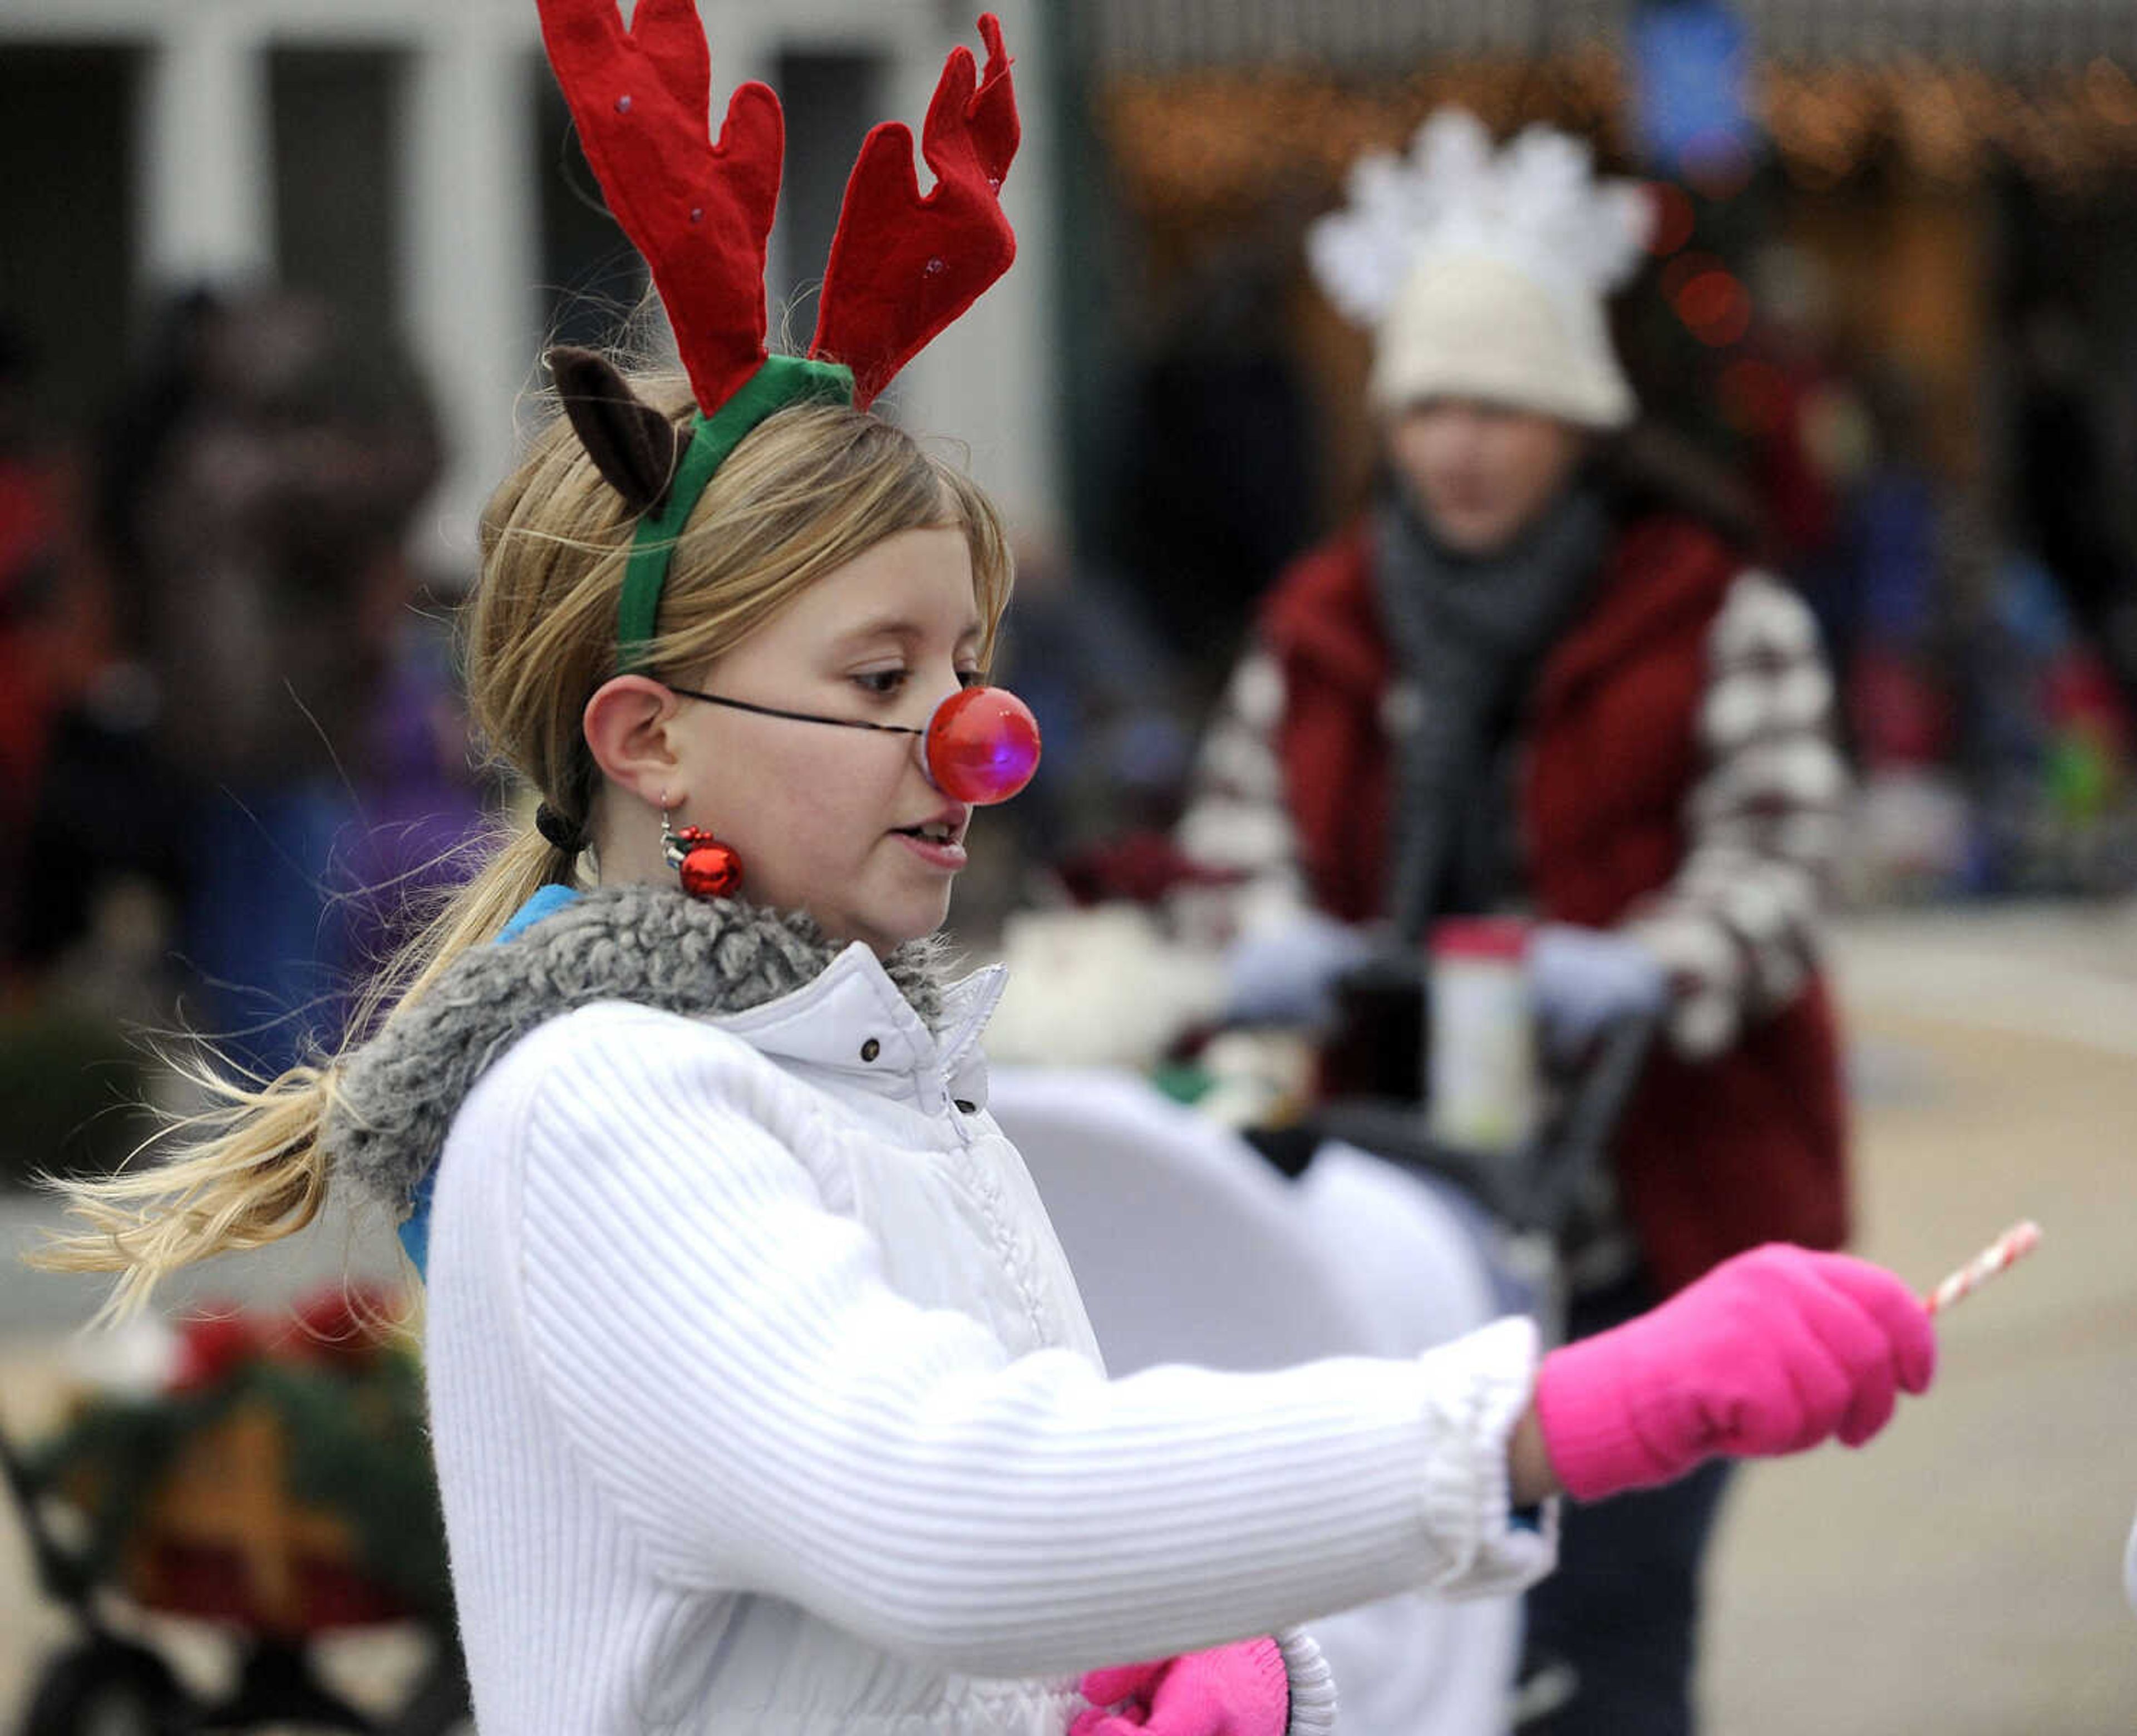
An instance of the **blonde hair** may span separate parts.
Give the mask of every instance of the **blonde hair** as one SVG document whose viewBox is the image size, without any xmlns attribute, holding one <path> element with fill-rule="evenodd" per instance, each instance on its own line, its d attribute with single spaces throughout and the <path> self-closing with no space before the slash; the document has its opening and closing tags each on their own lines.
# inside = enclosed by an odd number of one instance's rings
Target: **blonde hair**
<svg viewBox="0 0 2137 1736">
<path fill-rule="evenodd" d="M 991 660 L 1014 567 L 1000 518 L 978 486 L 890 423 L 846 406 L 816 404 L 782 410 L 745 438 L 714 475 L 677 541 L 649 659 L 654 669 L 697 670 L 741 642 L 812 584 L 888 537 L 912 528 L 961 528 L 966 536 Z M 617 605 L 635 522 L 561 415 L 537 435 L 523 460 L 491 498 L 480 527 L 481 577 L 464 612 L 469 700 L 476 729 L 494 756 L 559 815 L 585 825 L 599 780 L 579 721 L 589 696 L 617 671 Z M 326 1199 L 331 1156 L 319 1139 L 346 1048 L 262 1082 L 224 1074 L 209 1060 L 183 1067 L 214 1106 L 175 1121 L 157 1137 L 178 1147 L 166 1161 L 105 1179 L 49 1182 L 85 1227 L 51 1238 L 31 1259 L 46 1269 L 119 1274 L 106 1315 L 129 1314 L 177 1269 L 216 1253 L 270 1243 L 311 1223 Z M 534 891 L 574 879 L 577 858 L 529 829 L 492 841 L 481 868 L 373 980 L 348 1028 L 360 1033 L 413 1001 L 461 954 L 492 939 Z M 692 408 L 684 382 L 640 380 L 639 393 L 679 421 Z"/>
</svg>

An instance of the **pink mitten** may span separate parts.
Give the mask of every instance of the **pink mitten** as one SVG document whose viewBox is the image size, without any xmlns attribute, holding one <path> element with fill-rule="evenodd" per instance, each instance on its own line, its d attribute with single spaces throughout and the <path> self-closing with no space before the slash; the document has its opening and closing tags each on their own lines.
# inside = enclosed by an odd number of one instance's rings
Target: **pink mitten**
<svg viewBox="0 0 2137 1736">
<path fill-rule="evenodd" d="M 1868 1441 L 1891 1417 L 1898 1387 L 1918 1394 L 1929 1387 L 1937 1353 L 1929 1314 L 1894 1275 L 1860 1260 L 1774 1243 L 1731 1258 L 1653 1311 L 1619 1327 L 1555 1350 L 1544 1359 L 1536 1381 L 1536 1408 L 1547 1455 L 1565 1490 L 1584 1501 L 1674 1480 L 1711 1456 L 1769 1456 L 1802 1451 L 1834 1434 L 1852 1447 Z"/>
<path fill-rule="evenodd" d="M 1289 1680 L 1282 1652 L 1274 1640 L 1263 1637 L 1158 1661 L 1096 1670 L 1084 1676 L 1079 1688 L 1091 1706 L 1072 1721 L 1068 1736 L 1127 1736 L 1141 1730 L 1151 1736 L 1283 1736 L 1289 1723 Z"/>
</svg>

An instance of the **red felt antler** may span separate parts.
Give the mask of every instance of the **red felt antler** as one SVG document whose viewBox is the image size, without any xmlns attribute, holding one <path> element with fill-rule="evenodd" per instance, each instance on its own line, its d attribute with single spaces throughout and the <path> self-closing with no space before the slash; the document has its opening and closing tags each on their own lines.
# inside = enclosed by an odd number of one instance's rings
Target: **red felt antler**
<svg viewBox="0 0 2137 1736">
<path fill-rule="evenodd" d="M 902 124 L 884 123 L 869 134 L 849 182 L 827 267 L 811 355 L 847 364 L 855 376 L 855 402 L 864 407 L 908 361 L 1005 271 L 1015 256 L 1015 237 L 999 202 L 999 190 L 1020 142 L 1020 123 L 999 20 L 991 13 L 978 20 L 988 59 L 984 79 L 977 77 L 973 55 L 961 46 L 952 51 L 923 124 L 920 149 L 937 183 L 924 198 L 918 191 L 910 130 Z"/>
<path fill-rule="evenodd" d="M 640 0 L 630 27 L 625 27 L 614 0 L 538 0 L 546 47 L 590 162 L 618 221 L 648 263 L 700 406 L 715 410 L 752 377 L 766 357 L 765 265 L 782 168 L 783 120 L 775 94 L 762 82 L 744 83 L 733 94 L 717 145 L 710 141 L 710 54 L 693 0 Z"/>
</svg>

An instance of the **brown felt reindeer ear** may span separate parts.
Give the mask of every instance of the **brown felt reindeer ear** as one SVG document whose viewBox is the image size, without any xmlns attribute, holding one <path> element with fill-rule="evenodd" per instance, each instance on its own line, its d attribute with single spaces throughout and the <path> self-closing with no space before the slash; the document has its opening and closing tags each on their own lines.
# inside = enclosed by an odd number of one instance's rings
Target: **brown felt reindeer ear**
<svg viewBox="0 0 2137 1736">
<path fill-rule="evenodd" d="M 544 357 L 572 426 L 601 475 L 638 516 L 658 512 L 666 502 L 684 438 L 667 416 L 635 396 L 620 372 L 601 355 L 577 347 L 557 346 L 548 351 Z"/>
</svg>

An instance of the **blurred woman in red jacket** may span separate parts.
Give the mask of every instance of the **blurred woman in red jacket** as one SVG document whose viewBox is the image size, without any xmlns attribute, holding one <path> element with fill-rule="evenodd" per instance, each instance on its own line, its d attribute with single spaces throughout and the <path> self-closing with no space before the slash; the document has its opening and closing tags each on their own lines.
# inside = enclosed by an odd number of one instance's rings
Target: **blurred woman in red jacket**
<svg viewBox="0 0 2137 1736">
<path fill-rule="evenodd" d="M 1370 394 L 1381 434 L 1383 480 L 1365 516 L 1293 564 L 1270 595 L 1208 741 L 1180 839 L 1192 858 L 1244 873 L 1239 951 L 1266 993 L 1278 959 L 1303 1008 L 1370 941 L 1415 948 L 1443 917 L 1517 910 L 1535 919 L 1531 986 L 1548 1042 L 1565 1053 L 1621 1014 L 1657 1014 L 1665 1031 L 1614 1140 L 1615 1220 L 1575 1265 L 1570 1330 L 1580 1336 L 1630 1316 L 1740 1248 L 1776 1238 L 1829 1248 L 1846 1233 L 1845 1125 L 1837 1032 L 1816 950 L 1821 885 L 1836 845 L 1845 775 L 1828 732 L 1832 689 L 1808 610 L 1712 524 L 1628 479 L 1622 438 L 1637 409 L 1607 332 L 1604 302 L 1638 260 L 1648 219 L 1639 188 L 1594 180 L 1584 147 L 1538 128 L 1499 152 L 1473 118 L 1443 113 L 1426 124 L 1408 161 L 1361 164 L 1350 208 L 1316 226 L 1312 258 L 1324 289 L 1375 335 Z M 1697 1565 L 1726 1474 L 1717 1470 L 1659 1494 L 1568 1515 L 1560 1573 L 1530 1599 L 1533 1639 L 1576 1665 L 1580 1688 L 1551 1731 L 1687 1732 Z"/>
</svg>

